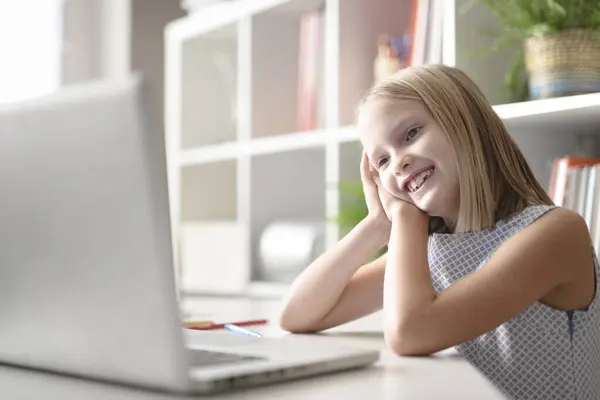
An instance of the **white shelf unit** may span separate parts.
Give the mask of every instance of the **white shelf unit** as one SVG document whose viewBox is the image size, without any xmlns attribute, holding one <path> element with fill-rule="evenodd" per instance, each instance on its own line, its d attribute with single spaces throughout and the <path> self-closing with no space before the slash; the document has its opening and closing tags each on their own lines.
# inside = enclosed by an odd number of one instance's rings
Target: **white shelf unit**
<svg viewBox="0 0 600 400">
<path fill-rule="evenodd" d="M 198 291 L 198 282 L 191 282 L 192 270 L 200 268 L 230 272 L 242 284 L 224 293 L 253 294 L 262 293 L 281 294 L 290 282 L 269 282 L 261 277 L 257 252 L 259 234 L 266 225 L 280 219 L 326 220 L 337 215 L 340 205 L 336 183 L 345 179 L 359 180 L 360 144 L 353 126 L 356 103 L 372 83 L 377 37 L 382 33 L 400 35 L 408 29 L 411 0 L 237 0 L 214 6 L 171 23 L 166 28 L 165 124 L 175 252 L 179 262 L 179 286 L 184 293 Z M 600 132 L 600 95 L 594 94 L 507 105 L 501 88 L 502 78 L 510 60 L 509 51 L 484 57 L 473 56 L 471 51 L 486 45 L 487 39 L 478 32 L 479 26 L 497 23 L 484 6 L 477 6 L 464 14 L 458 11 L 464 0 L 447 0 L 444 18 L 444 62 L 459 67 L 476 81 L 507 125 L 543 184 L 548 183 L 551 163 L 554 157 L 577 150 L 577 134 Z M 316 131 L 296 132 L 296 102 L 300 21 L 302 12 L 324 8 L 325 22 L 324 50 L 324 122 Z M 181 225 L 197 221 L 232 221 L 245 232 L 243 243 L 236 243 L 243 265 L 188 265 L 180 259 Z M 339 229 L 329 222 L 323 245 L 326 249 L 339 239 Z"/>
</svg>

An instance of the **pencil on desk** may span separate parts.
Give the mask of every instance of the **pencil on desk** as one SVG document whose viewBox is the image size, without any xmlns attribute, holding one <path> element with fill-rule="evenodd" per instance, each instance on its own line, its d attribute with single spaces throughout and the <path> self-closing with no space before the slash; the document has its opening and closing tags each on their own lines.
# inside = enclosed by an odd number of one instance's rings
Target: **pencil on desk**
<svg viewBox="0 0 600 400">
<path fill-rule="evenodd" d="M 269 322 L 265 319 L 258 319 L 256 320 L 240 321 L 234 322 L 218 323 L 214 323 L 203 325 L 192 326 L 188 326 L 188 329 L 199 330 L 205 330 L 224 329 L 226 324 L 230 324 L 238 326 L 246 326 L 263 325 Z"/>
<path fill-rule="evenodd" d="M 203 326 L 212 325 L 215 323 L 213 321 L 205 320 L 197 321 L 191 320 L 193 321 L 185 321 L 184 320 L 183 325 L 188 328 L 199 326 Z"/>
</svg>

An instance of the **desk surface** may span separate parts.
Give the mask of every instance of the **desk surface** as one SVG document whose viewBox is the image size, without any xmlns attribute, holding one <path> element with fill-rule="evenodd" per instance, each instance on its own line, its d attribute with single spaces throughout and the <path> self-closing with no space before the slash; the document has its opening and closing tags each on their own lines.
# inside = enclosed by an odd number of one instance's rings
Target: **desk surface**
<svg viewBox="0 0 600 400">
<path fill-rule="evenodd" d="M 368 368 L 275 384 L 211 397 L 233 399 L 315 399 L 350 398 L 375 400 L 380 399 L 459 399 L 498 400 L 505 399 L 490 383 L 454 351 L 445 351 L 430 357 L 398 357 L 385 348 L 380 328 L 380 315 L 376 314 L 329 331 L 330 335 L 338 337 L 340 341 L 351 345 L 377 349 L 381 351 L 381 360 Z M 152 392 L 32 371 L 0 366 L 0 398 L 29 399 L 43 398 L 47 400 L 93 399 L 104 400 L 122 399 L 133 400 L 175 400 L 183 397 Z M 272 319 L 277 310 L 278 302 L 256 300 L 203 298 L 183 301 L 184 309 L 197 318 L 221 321 L 262 318 Z M 252 328 L 270 336 L 284 334 L 275 325 Z"/>
</svg>

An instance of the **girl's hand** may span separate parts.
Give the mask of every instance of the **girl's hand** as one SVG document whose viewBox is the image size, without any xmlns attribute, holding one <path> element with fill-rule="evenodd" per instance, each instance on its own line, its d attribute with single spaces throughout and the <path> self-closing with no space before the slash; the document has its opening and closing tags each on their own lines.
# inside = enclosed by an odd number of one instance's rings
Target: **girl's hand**
<svg viewBox="0 0 600 400">
<path fill-rule="evenodd" d="M 371 166 L 368 157 L 365 152 L 363 152 L 360 169 L 362 185 L 366 204 L 368 211 L 368 217 L 375 221 L 386 222 L 388 218 L 379 196 L 379 188 L 374 179 L 375 172 Z"/>
<path fill-rule="evenodd" d="M 410 224 L 415 223 L 423 223 L 426 227 L 428 224 L 429 218 L 427 214 L 421 210 L 415 205 L 407 201 L 402 200 L 387 192 L 382 185 L 377 175 L 374 179 L 379 190 L 379 194 L 383 207 L 390 222 L 395 223 L 394 218 L 397 221 L 403 220 L 402 221 Z"/>
<path fill-rule="evenodd" d="M 373 179 L 378 189 L 379 198 L 385 212 L 386 216 L 391 223 L 394 217 L 398 214 L 403 207 L 407 207 L 411 206 L 411 204 L 394 196 L 384 189 L 378 176 L 374 176 Z"/>
<path fill-rule="evenodd" d="M 380 182 L 376 171 L 374 171 L 369 162 L 368 156 L 363 152 L 361 164 L 361 177 L 365 199 L 370 218 L 377 221 L 387 224 L 391 223 L 393 212 L 398 203 L 402 201 L 388 193 L 382 186 Z"/>
<path fill-rule="evenodd" d="M 363 151 L 363 157 L 361 163 L 361 177 L 367 205 L 369 212 L 369 217 L 380 221 L 384 219 L 389 223 L 394 219 L 392 218 L 406 208 L 417 210 L 416 206 L 393 195 L 383 188 L 377 173 L 370 165 L 367 155 Z"/>
</svg>

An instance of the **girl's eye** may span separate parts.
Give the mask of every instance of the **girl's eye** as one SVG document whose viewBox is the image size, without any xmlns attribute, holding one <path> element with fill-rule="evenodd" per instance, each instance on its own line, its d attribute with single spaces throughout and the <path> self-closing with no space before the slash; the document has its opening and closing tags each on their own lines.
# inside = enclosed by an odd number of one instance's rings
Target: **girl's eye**
<svg viewBox="0 0 600 400">
<path fill-rule="evenodd" d="M 386 158 L 388 157 L 384 157 L 380 158 L 377 162 L 377 167 L 380 168 L 386 163 L 388 159 Z"/>
<path fill-rule="evenodd" d="M 421 128 L 420 127 L 416 127 L 411 129 L 407 132 L 406 140 L 410 140 L 413 138 L 420 132 Z"/>
</svg>

